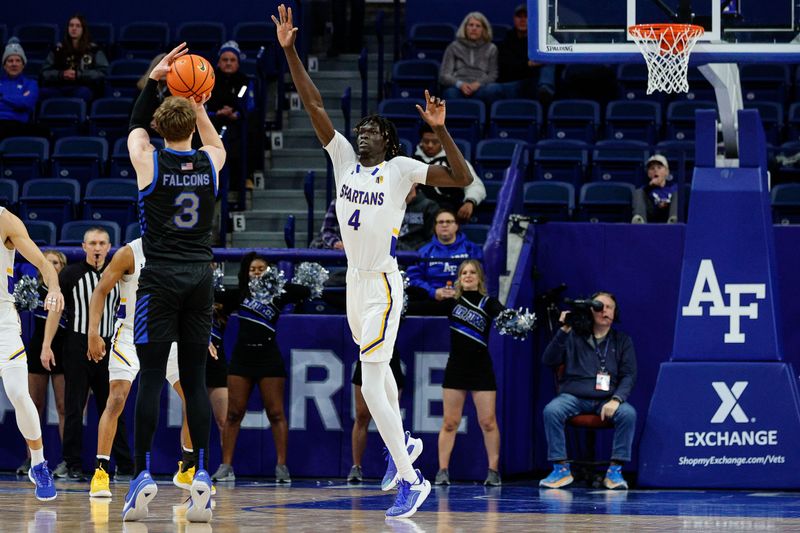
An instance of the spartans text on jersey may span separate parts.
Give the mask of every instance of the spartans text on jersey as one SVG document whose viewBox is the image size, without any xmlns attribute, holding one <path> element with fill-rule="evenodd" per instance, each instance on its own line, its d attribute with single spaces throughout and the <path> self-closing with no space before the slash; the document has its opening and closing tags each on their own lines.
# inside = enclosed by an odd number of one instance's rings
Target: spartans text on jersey
<svg viewBox="0 0 800 533">
<path fill-rule="evenodd" d="M 373 192 L 357 190 L 358 189 L 352 189 L 346 185 L 343 185 L 339 196 L 353 203 L 364 205 L 383 205 L 384 201 L 384 192 Z"/>
</svg>

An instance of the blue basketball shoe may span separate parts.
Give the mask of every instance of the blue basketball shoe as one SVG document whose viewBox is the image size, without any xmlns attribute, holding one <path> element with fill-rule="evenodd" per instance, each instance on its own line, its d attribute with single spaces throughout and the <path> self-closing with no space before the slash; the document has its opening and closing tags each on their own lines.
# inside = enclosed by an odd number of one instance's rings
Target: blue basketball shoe
<svg viewBox="0 0 800 533">
<path fill-rule="evenodd" d="M 211 521 L 212 515 L 212 483 L 211 478 L 207 471 L 202 468 L 203 463 L 203 450 L 201 449 L 199 453 L 199 459 L 197 469 L 190 490 L 190 501 L 185 515 L 187 522 L 198 522 L 207 523 Z"/>
<path fill-rule="evenodd" d="M 388 491 L 396 487 L 398 474 L 395 462 L 386 448 L 384 448 L 384 453 L 387 459 L 387 469 L 382 481 L 381 486 L 381 491 Z M 423 443 L 421 439 L 411 437 L 410 432 L 406 430 L 405 437 L 406 448 L 411 464 L 417 459 L 421 453 L 423 448 Z"/>
<path fill-rule="evenodd" d="M 398 493 L 394 505 L 387 510 L 385 516 L 389 518 L 406 518 L 412 516 L 427 498 L 430 493 L 431 487 L 429 481 L 425 480 L 420 471 L 415 469 L 417 479 L 413 484 L 401 479 L 398 483 L 399 487 Z"/>
<path fill-rule="evenodd" d="M 35 495 L 38 500 L 43 501 L 49 501 L 56 498 L 57 492 L 54 483 L 52 473 L 48 470 L 47 461 L 41 463 L 30 468 L 28 472 L 29 479 L 35 484 Z"/>
<path fill-rule="evenodd" d="M 130 482 L 129 491 L 126 495 L 122 513 L 123 521 L 137 521 L 148 517 L 149 512 L 148 505 L 155 497 L 158 491 L 158 487 L 149 472 L 149 452 L 146 456 L 146 465 L 147 469 L 143 471 Z"/>
<path fill-rule="evenodd" d="M 611 464 L 608 469 L 605 477 L 603 483 L 606 488 L 611 490 L 620 489 L 628 489 L 628 485 L 621 473 L 621 465 L 617 465 Z"/>
</svg>

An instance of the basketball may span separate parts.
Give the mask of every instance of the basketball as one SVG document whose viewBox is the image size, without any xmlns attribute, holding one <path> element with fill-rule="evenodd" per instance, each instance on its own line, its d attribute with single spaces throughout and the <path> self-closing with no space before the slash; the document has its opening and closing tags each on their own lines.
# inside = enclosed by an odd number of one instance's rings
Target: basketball
<svg viewBox="0 0 800 533">
<path fill-rule="evenodd" d="M 206 59 L 198 55 L 188 54 L 176 59 L 172 65 L 172 69 L 167 73 L 166 82 L 171 95 L 193 98 L 199 102 L 205 94 L 210 94 L 215 84 L 215 78 L 214 69 Z"/>
</svg>

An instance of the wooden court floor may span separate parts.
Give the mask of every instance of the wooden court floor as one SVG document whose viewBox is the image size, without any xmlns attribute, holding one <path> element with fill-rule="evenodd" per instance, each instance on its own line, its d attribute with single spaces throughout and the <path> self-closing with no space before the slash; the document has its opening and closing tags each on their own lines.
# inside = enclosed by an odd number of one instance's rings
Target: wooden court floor
<svg viewBox="0 0 800 533">
<path fill-rule="evenodd" d="M 112 485 L 113 499 L 89 501 L 87 483 L 57 482 L 58 498 L 51 502 L 37 502 L 28 479 L 0 475 L 0 531 L 28 533 L 138 533 L 319 532 L 337 531 L 350 532 L 450 533 L 455 532 L 543 532 L 734 531 L 800 531 L 800 493 L 728 491 L 674 491 L 634 490 L 627 492 L 585 489 L 557 490 L 540 490 L 534 482 L 507 484 L 503 487 L 489 488 L 473 484 L 458 484 L 443 488 L 435 487 L 426 503 L 412 519 L 384 521 L 384 512 L 393 502 L 393 493 L 381 493 L 377 484 L 347 485 L 338 480 L 296 480 L 290 486 L 249 481 L 218 485 L 214 518 L 210 524 L 188 524 L 183 517 L 185 492 L 173 486 L 169 480 L 159 481 L 159 494 L 150 507 L 150 517 L 142 522 L 122 524 L 120 516 L 127 483 Z"/>
</svg>

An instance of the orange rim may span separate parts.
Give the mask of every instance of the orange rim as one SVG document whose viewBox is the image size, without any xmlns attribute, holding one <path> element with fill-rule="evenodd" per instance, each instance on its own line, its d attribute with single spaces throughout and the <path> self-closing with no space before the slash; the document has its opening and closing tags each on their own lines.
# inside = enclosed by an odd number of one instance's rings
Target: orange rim
<svg viewBox="0 0 800 533">
<path fill-rule="evenodd" d="M 639 24 L 628 27 L 629 34 L 635 38 L 640 39 L 654 41 L 660 41 L 661 45 L 660 47 L 662 54 L 677 53 L 683 52 L 685 46 L 704 34 L 704 30 L 701 26 L 690 24 L 656 23 L 650 24 Z"/>
</svg>

